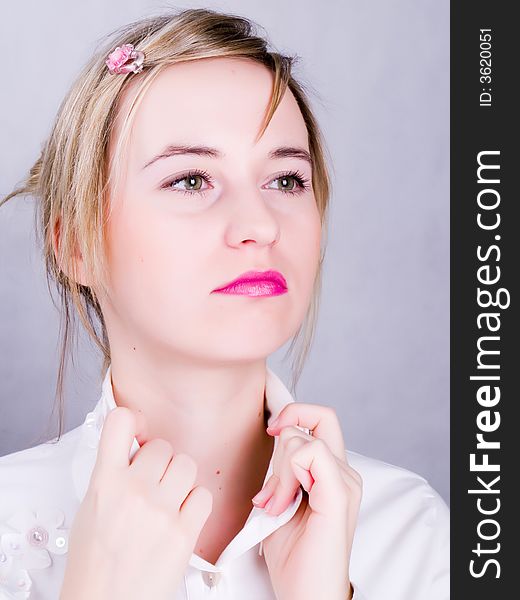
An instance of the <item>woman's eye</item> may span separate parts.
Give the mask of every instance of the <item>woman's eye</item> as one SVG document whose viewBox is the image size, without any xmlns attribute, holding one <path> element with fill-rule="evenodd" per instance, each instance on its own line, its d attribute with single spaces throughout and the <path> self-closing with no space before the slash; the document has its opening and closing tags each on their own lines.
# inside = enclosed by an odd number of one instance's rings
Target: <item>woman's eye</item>
<svg viewBox="0 0 520 600">
<path fill-rule="evenodd" d="M 211 176 L 205 171 L 194 170 L 194 171 L 187 172 L 173 179 L 166 181 L 160 188 L 172 191 L 179 192 L 185 195 L 198 195 L 202 197 L 211 187 L 213 180 Z M 206 187 L 202 187 L 204 181 L 206 183 Z"/>
<path fill-rule="evenodd" d="M 184 189 L 181 189 L 181 191 L 201 191 L 203 179 L 201 175 L 195 174 L 197 175 L 188 175 L 178 179 L 170 183 L 168 187 L 175 189 L 175 187 L 178 183 L 185 182 Z"/>
<path fill-rule="evenodd" d="M 286 191 L 290 192 L 294 190 L 298 185 L 295 177 L 290 175 L 285 175 L 276 178 L 270 182 L 279 182 L 276 188 L 280 191 Z"/>
<path fill-rule="evenodd" d="M 293 194 L 299 194 L 310 189 L 310 181 L 302 174 L 298 172 L 288 173 L 279 176 L 270 182 L 276 184 L 275 188 L 271 187 L 268 189 L 275 189 L 284 193 Z"/>
</svg>

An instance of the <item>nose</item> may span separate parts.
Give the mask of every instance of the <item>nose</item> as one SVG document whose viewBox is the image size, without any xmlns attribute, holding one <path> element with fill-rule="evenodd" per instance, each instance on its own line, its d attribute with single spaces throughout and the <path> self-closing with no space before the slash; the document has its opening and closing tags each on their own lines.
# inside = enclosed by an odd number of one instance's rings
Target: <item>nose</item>
<svg viewBox="0 0 520 600">
<path fill-rule="evenodd" d="M 256 244 L 260 246 L 272 246 L 277 242 L 280 236 L 280 223 L 274 211 L 270 209 L 260 191 L 256 189 L 250 193 L 239 193 L 237 202 L 233 203 L 232 214 L 226 232 L 226 243 L 233 247 L 239 247 L 245 244 Z"/>
</svg>

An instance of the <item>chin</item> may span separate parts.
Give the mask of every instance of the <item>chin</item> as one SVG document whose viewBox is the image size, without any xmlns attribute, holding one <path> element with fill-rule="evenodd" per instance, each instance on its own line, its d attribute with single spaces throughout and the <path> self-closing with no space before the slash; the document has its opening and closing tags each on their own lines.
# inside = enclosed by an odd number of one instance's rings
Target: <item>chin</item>
<svg viewBox="0 0 520 600">
<path fill-rule="evenodd" d="M 213 335 L 207 337 L 204 343 L 204 351 L 206 355 L 210 354 L 216 359 L 233 362 L 250 362 L 265 359 L 280 348 L 291 336 L 288 334 L 282 336 L 280 331 L 268 336 L 265 330 L 260 334 L 256 333 L 252 331 L 248 332 L 242 331 L 227 335 L 223 338 L 217 338 Z"/>
</svg>

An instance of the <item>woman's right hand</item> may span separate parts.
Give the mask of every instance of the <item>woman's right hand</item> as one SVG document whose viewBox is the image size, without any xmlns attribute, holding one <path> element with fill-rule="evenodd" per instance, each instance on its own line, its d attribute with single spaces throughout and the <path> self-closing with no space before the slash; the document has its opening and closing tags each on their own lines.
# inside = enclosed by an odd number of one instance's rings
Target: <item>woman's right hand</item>
<svg viewBox="0 0 520 600">
<path fill-rule="evenodd" d="M 71 527 L 67 562 L 60 600 L 140 600 L 147 597 L 156 600 L 170 600 L 180 583 L 200 533 L 212 510 L 213 496 L 207 488 L 194 485 L 198 466 L 188 454 L 174 454 L 171 444 L 165 440 L 157 438 L 143 443 L 130 462 L 129 455 L 133 439 L 139 432 L 135 413 L 126 407 L 116 407 L 106 417 L 101 435 L 97 457 L 86 495 L 77 512 Z"/>
</svg>

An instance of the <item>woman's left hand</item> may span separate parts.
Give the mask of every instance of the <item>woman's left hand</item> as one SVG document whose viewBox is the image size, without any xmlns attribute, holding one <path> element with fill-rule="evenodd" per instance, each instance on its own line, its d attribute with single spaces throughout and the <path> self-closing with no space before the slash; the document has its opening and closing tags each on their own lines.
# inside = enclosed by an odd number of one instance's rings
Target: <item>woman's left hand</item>
<svg viewBox="0 0 520 600">
<path fill-rule="evenodd" d="M 279 442 L 273 457 L 273 473 L 260 493 L 255 496 L 254 505 L 263 509 L 271 498 L 267 513 L 278 516 L 290 505 L 301 483 L 306 492 L 298 509 L 290 521 L 276 530 L 263 541 L 263 551 L 277 600 L 314 600 L 321 597 L 330 600 L 351 600 L 353 592 L 349 576 L 349 567 L 352 544 L 362 495 L 362 477 L 347 462 L 344 442 L 340 424 L 334 409 L 326 406 L 295 402 L 285 405 L 273 427 L 267 429 L 268 434 L 279 435 Z M 297 428 L 302 427 L 312 430 L 312 436 Z"/>
</svg>

